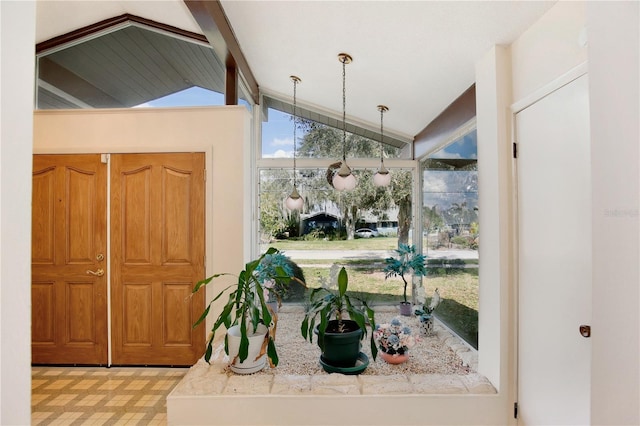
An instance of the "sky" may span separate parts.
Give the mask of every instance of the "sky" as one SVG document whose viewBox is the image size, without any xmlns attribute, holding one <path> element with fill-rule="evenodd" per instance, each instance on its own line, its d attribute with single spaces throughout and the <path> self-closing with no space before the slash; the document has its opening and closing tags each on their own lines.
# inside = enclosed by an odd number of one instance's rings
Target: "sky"
<svg viewBox="0 0 640 426">
<path fill-rule="evenodd" d="M 293 158 L 293 125 L 290 119 L 291 115 L 273 109 L 269 109 L 268 115 L 269 121 L 262 123 L 262 139 L 263 143 L 262 152 L 264 158 Z M 224 95 L 210 90 L 194 86 L 179 92 L 136 106 L 137 108 L 152 107 L 208 106 L 215 106 L 224 105 Z M 302 136 L 298 130 L 298 139 Z"/>
<path fill-rule="evenodd" d="M 290 114 L 285 113 L 269 108 L 268 113 L 268 121 L 262 122 L 262 154 L 264 158 L 293 158 L 293 125 Z M 184 90 L 137 106 L 138 107 L 164 107 L 187 106 L 207 106 L 224 105 L 224 94 L 195 86 Z M 432 158 L 450 158 L 473 159 L 477 158 L 477 140 L 476 131 L 474 130 L 430 156 Z M 302 135 L 299 129 L 297 133 L 298 140 Z"/>
</svg>

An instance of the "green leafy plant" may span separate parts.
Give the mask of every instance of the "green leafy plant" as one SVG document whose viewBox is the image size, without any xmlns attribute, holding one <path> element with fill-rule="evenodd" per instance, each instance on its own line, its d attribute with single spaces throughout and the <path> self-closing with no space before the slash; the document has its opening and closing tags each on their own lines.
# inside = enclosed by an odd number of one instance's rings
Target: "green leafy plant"
<svg viewBox="0 0 640 426">
<path fill-rule="evenodd" d="M 276 248 L 270 248 L 257 259 L 247 263 L 244 269 L 237 276 L 237 282 L 228 286 L 220 291 L 209 303 L 199 318 L 194 324 L 194 328 L 204 321 L 209 314 L 213 304 L 230 290 L 227 301 L 214 323 L 207 341 L 205 360 L 209 363 L 212 353 L 212 347 L 216 332 L 223 324 L 227 329 L 234 325 L 239 325 L 241 332 L 240 347 L 238 357 L 242 363 L 247 358 L 249 345 L 248 332 L 255 333 L 259 324 L 269 327 L 272 321 L 272 315 L 266 303 L 265 296 L 265 291 L 258 276 L 257 271 L 265 257 L 279 253 Z M 267 278 L 282 286 L 296 278 L 287 273 L 281 266 L 275 265 L 267 272 L 263 271 L 262 278 Z M 278 357 L 273 336 L 268 335 L 267 355 L 273 367 L 278 364 Z M 235 275 L 228 273 L 219 273 L 197 282 L 192 292 L 193 294 L 212 282 L 216 278 Z M 225 336 L 225 352 L 229 355 L 227 335 Z"/>
<path fill-rule="evenodd" d="M 309 304 L 306 310 L 301 326 L 301 335 L 311 343 L 317 319 L 320 319 L 317 327 L 318 339 L 318 345 L 324 351 L 324 338 L 330 319 L 338 320 L 338 331 L 343 330 L 342 321 L 347 317 L 356 322 L 363 332 L 360 338 L 363 339 L 367 332 L 366 327 L 367 323 L 375 329 L 375 313 L 368 305 L 366 301 L 353 295 L 347 294 L 348 284 L 348 276 L 346 270 L 343 266 L 339 271 L 337 280 L 338 286 L 337 291 L 322 287 L 313 289 L 309 296 Z M 371 352 L 375 361 L 378 350 L 371 334 Z"/>
<path fill-rule="evenodd" d="M 433 295 L 430 299 L 426 297 L 423 304 L 421 309 L 416 309 L 415 314 L 418 316 L 431 316 L 440 304 L 441 302 L 441 297 L 439 293 L 438 288 L 436 288 Z"/>
<path fill-rule="evenodd" d="M 301 296 L 306 289 L 304 273 L 300 267 L 293 261 L 281 252 L 277 252 L 273 254 L 265 253 L 255 272 L 259 281 L 265 292 L 265 297 L 272 302 L 277 302 L 280 307 L 283 300 L 287 300 Z M 271 277 L 281 275 L 276 271 L 279 266 L 285 274 L 294 278 L 289 281 L 284 280 L 276 281 Z"/>
<path fill-rule="evenodd" d="M 386 266 L 384 270 L 386 279 L 393 276 L 399 276 L 402 278 L 404 285 L 404 289 L 403 293 L 404 303 L 408 303 L 407 298 L 407 289 L 408 283 L 405 277 L 406 274 L 413 274 L 413 276 L 427 276 L 426 261 L 426 256 L 416 252 L 416 247 L 413 245 L 399 244 L 399 248 L 395 250 L 398 258 L 390 257 L 385 259 Z"/>
</svg>

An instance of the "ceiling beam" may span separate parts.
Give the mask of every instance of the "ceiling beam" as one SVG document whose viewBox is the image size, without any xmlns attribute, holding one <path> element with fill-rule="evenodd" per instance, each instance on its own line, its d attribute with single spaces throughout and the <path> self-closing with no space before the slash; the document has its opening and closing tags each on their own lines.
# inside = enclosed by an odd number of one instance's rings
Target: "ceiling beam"
<svg viewBox="0 0 640 426">
<path fill-rule="evenodd" d="M 46 57 L 39 59 L 38 71 L 39 69 L 39 79 L 54 87 L 72 97 L 81 100 L 93 108 L 106 108 L 127 107 L 121 101 L 111 96 L 71 71 Z"/>
<path fill-rule="evenodd" d="M 227 69 L 236 69 L 240 72 L 248 87 L 249 93 L 255 103 L 259 104 L 259 88 L 246 59 L 243 54 L 230 24 L 225 14 L 222 6 L 219 0 L 184 0 L 185 4 L 200 27 L 212 47 L 218 56 L 224 60 Z M 234 73 L 227 73 L 227 79 L 238 77 Z M 227 81 L 227 87 L 235 87 L 237 83 Z"/>
<path fill-rule="evenodd" d="M 201 35 L 184 30 L 168 25 L 140 17 L 128 14 L 124 14 L 116 17 L 109 18 L 94 24 L 89 25 L 42 42 L 36 45 L 36 54 L 70 43 L 112 28 L 120 24 L 131 22 L 137 23 L 191 39 L 206 43 L 207 39 Z"/>
</svg>

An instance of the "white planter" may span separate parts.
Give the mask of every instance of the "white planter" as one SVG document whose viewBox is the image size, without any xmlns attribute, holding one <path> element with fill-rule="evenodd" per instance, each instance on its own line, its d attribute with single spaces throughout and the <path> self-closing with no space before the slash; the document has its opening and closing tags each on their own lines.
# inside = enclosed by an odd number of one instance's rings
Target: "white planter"
<svg viewBox="0 0 640 426">
<path fill-rule="evenodd" d="M 268 328 L 264 324 L 259 324 L 255 334 L 248 336 L 249 340 L 249 345 L 248 356 L 244 362 L 240 362 L 239 358 L 229 366 L 234 373 L 241 374 L 251 374 L 262 370 L 266 364 L 266 354 L 259 356 L 263 343 L 268 332 Z M 241 335 L 239 324 L 229 328 L 227 332 L 228 339 L 229 359 L 232 360 L 238 355 Z"/>
</svg>

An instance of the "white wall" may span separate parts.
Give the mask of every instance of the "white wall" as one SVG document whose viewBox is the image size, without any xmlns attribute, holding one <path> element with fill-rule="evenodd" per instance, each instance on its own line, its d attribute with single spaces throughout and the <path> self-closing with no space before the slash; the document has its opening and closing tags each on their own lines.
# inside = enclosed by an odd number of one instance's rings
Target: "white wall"
<svg viewBox="0 0 640 426">
<path fill-rule="evenodd" d="M 516 102 L 530 95 L 543 86 L 569 70 L 586 61 L 587 57 L 587 50 L 582 42 L 585 29 L 585 2 L 570 2 L 564 1 L 558 3 L 525 32 L 511 45 L 513 90 L 513 101 Z"/>
<path fill-rule="evenodd" d="M 244 157 L 250 134 L 250 116 L 246 108 L 239 106 L 220 107 L 160 109 L 73 110 L 37 111 L 34 115 L 34 153 L 123 153 L 146 152 L 206 152 L 206 211 L 205 220 L 206 232 L 207 274 L 239 271 L 247 260 L 245 247 L 249 245 L 248 227 L 245 223 L 245 211 L 250 210 L 250 194 L 244 190 L 248 180 L 245 176 Z M 222 282 L 214 287 L 210 284 L 207 289 L 207 301 L 222 287 Z"/>
<path fill-rule="evenodd" d="M 639 177 L 640 111 L 639 68 L 640 36 L 640 7 L 638 2 L 588 2 L 587 9 L 591 119 L 593 248 L 592 401 L 592 423 L 599 425 L 640 425 L 640 318 L 638 314 L 640 293 L 639 252 L 639 206 L 640 190 Z"/>
<path fill-rule="evenodd" d="M 509 132 L 510 122 L 506 112 L 511 100 L 511 80 L 510 57 L 507 47 L 494 47 L 476 65 L 476 100 L 478 144 L 478 184 L 481 189 L 479 193 L 479 222 L 484 237 L 479 249 L 479 275 L 479 372 L 486 376 L 498 390 L 508 394 L 507 381 L 508 369 L 511 363 L 509 343 L 513 334 L 513 328 L 509 313 L 511 293 L 509 284 L 513 262 L 512 255 L 513 225 L 511 209 L 511 156 Z"/>
<path fill-rule="evenodd" d="M 593 175 L 601 184 L 594 184 L 594 338 L 592 392 L 594 399 L 592 417 L 594 423 L 640 423 L 638 415 L 638 185 L 638 3 L 629 2 L 621 4 L 587 3 L 590 30 L 589 63 L 591 84 Z M 7 186 L 30 188 L 31 139 L 33 63 L 34 3 L 1 1 L 0 5 L 2 61 L 1 65 L 2 115 L 0 170 L 0 266 L 0 332 L 0 424 L 29 424 L 30 416 L 29 267 L 30 220 L 25 220 L 29 207 L 29 189 L 22 191 L 6 190 Z M 527 34 L 511 47 L 513 90 L 513 102 L 521 99 L 585 59 L 583 51 L 569 48 L 579 37 L 575 30 L 584 27 L 583 3 L 561 2 L 542 18 L 542 27 L 533 26 Z M 509 415 L 499 397 L 473 398 L 414 398 L 405 408 L 419 412 L 422 420 L 452 423 L 461 416 L 460 409 L 468 410 L 466 423 L 506 423 Z M 487 122 L 478 126 L 489 126 L 501 140 L 508 140 L 509 131 L 501 123 L 498 98 L 503 95 L 496 92 L 478 99 L 478 108 L 494 105 Z M 494 73 L 478 77 L 490 84 L 503 74 L 499 50 L 490 51 L 479 63 L 478 73 Z M 487 193 L 483 201 L 486 217 L 489 206 L 500 213 L 499 195 Z M 512 302 L 501 286 L 499 310 L 502 315 Z M 500 348 L 513 347 L 513 340 L 500 328 Z M 502 275 L 508 259 L 502 259 L 490 269 Z M 501 147 L 496 143 L 487 155 L 496 156 Z M 492 186 L 498 189 L 505 185 L 504 176 Z M 494 375 L 497 368 L 488 364 L 487 374 Z M 628 212 L 618 216 L 605 213 L 617 210 Z M 564 50 L 555 50 L 556 42 L 568 47 Z M 222 163 L 218 167 L 227 171 L 230 165 Z M 175 146 L 175 141 L 166 141 L 166 147 Z M 510 315 L 500 320 L 510 321 L 514 318 Z M 490 162 L 498 162 L 497 157 L 489 157 Z M 536 61 L 529 67 L 526 60 Z M 504 283 L 505 276 L 496 275 Z M 529 56 L 527 52 L 543 53 Z M 216 128 L 211 137 L 218 135 Z"/>
<path fill-rule="evenodd" d="M 31 416 L 30 398 L 31 392 L 30 308 L 31 208 L 31 153 L 34 67 L 35 21 L 35 2 L 16 2 L 0 1 L 0 90 L 1 96 L 0 115 L 0 321 L 0 425 L 30 424 Z"/>
<path fill-rule="evenodd" d="M 639 112 L 639 7 L 637 2 L 560 2 L 511 45 L 513 93 L 513 103 L 521 103 L 543 91 L 544 86 L 587 61 L 590 85 L 592 176 L 593 287 L 591 416 L 592 424 L 640 424 L 639 401 L 639 310 L 639 242 L 638 211 L 640 190 L 638 168 Z"/>
</svg>

